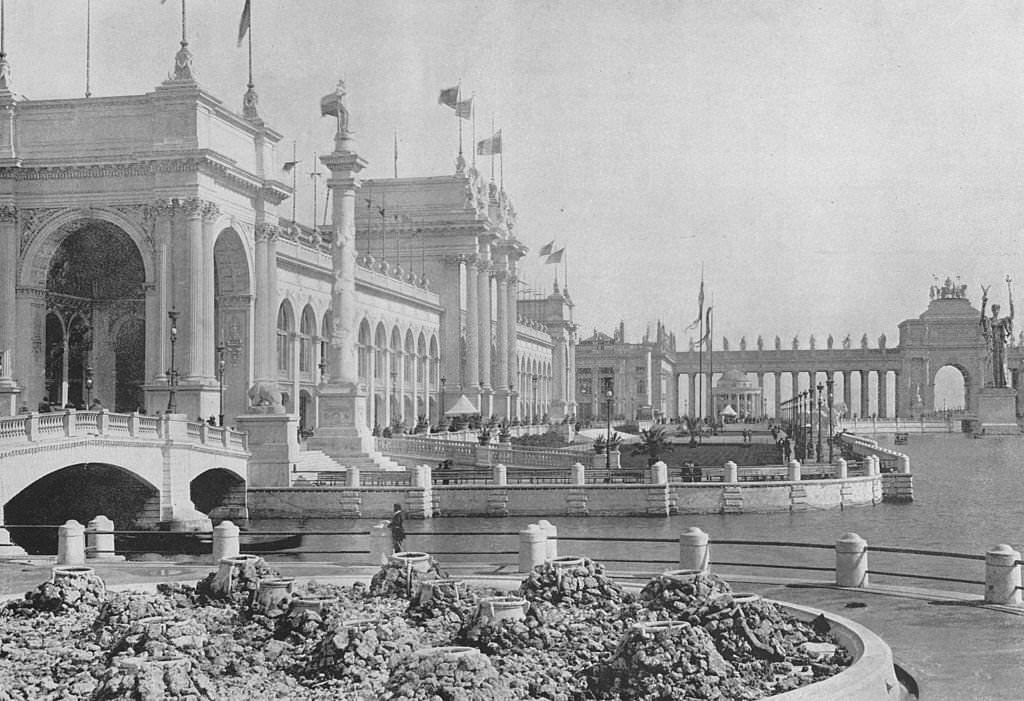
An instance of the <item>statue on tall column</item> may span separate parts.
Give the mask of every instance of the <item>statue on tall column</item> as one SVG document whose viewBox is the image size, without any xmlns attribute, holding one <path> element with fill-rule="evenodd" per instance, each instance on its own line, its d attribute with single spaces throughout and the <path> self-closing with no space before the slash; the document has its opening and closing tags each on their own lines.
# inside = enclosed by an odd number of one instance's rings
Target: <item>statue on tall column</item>
<svg viewBox="0 0 1024 701">
<path fill-rule="evenodd" d="M 985 310 L 987 303 L 989 286 L 981 286 L 982 295 L 980 327 L 987 346 L 989 362 L 991 366 L 991 381 L 986 385 L 999 388 L 1008 387 L 1005 349 L 1013 333 L 1012 325 L 1014 313 L 1012 294 L 1011 279 L 1009 274 L 1006 278 L 1009 303 L 1009 316 L 999 317 L 1000 305 L 996 304 L 991 304 L 991 316 L 985 317 Z"/>
</svg>

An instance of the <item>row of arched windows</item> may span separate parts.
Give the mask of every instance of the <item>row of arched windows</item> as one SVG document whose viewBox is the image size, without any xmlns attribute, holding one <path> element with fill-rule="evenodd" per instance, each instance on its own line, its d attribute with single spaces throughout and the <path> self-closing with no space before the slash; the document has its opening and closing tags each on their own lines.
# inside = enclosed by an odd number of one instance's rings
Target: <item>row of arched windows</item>
<svg viewBox="0 0 1024 701">
<path fill-rule="evenodd" d="M 321 322 L 319 335 L 314 311 L 309 304 L 303 310 L 298 329 L 298 352 L 299 373 L 311 375 L 325 357 L 326 344 L 330 331 L 330 320 L 329 313 L 325 314 Z M 280 375 L 290 376 L 294 360 L 292 337 L 296 329 L 294 312 L 289 301 L 285 300 L 280 306 L 277 321 L 277 337 L 276 344 L 277 368 Z"/>
</svg>

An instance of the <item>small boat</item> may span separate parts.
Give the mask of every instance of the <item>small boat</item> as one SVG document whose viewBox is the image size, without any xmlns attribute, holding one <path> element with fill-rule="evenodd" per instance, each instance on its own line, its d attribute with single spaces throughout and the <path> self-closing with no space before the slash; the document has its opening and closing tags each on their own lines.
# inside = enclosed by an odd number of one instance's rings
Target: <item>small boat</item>
<svg viewBox="0 0 1024 701">
<path fill-rule="evenodd" d="M 205 555 L 212 554 L 212 536 L 208 533 L 162 531 L 138 532 L 115 534 L 115 552 L 128 555 L 146 553 L 196 555 Z M 303 538 L 301 534 L 282 535 L 250 533 L 243 530 L 240 534 L 240 551 L 244 553 L 265 553 L 300 548 Z"/>
</svg>

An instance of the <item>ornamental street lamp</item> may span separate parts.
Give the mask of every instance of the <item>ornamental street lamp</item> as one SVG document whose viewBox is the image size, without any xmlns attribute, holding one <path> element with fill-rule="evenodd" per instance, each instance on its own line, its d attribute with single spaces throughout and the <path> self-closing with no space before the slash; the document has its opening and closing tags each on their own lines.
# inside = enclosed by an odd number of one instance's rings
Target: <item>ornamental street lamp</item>
<svg viewBox="0 0 1024 701">
<path fill-rule="evenodd" d="M 820 382 L 817 386 L 817 404 L 816 408 L 817 418 L 817 430 L 816 453 L 816 461 L 820 463 L 823 455 L 822 450 L 822 418 L 821 413 L 823 404 L 824 392 L 824 386 Z"/>
<path fill-rule="evenodd" d="M 809 396 L 807 408 L 809 424 L 808 447 L 808 461 L 817 461 L 817 454 L 815 451 L 815 416 L 814 418 L 816 399 L 816 390 L 813 384 L 813 374 L 811 379 L 812 383 L 809 389 Z"/>
<path fill-rule="evenodd" d="M 826 380 L 827 390 L 827 398 L 829 423 L 828 434 L 829 456 L 829 463 L 833 464 L 834 434 L 833 418 L 834 394 L 834 380 L 830 373 L 830 377 Z"/>
<path fill-rule="evenodd" d="M 809 392 L 805 390 L 800 394 L 801 400 L 799 416 L 798 415 L 801 439 L 800 460 L 806 461 L 808 454 L 808 446 L 809 442 L 808 429 L 805 417 L 807 410 Z"/>
<path fill-rule="evenodd" d="M 442 376 L 440 379 L 440 406 L 438 418 L 438 424 L 441 423 L 445 415 L 445 393 L 446 377 Z"/>
<path fill-rule="evenodd" d="M 614 398 L 613 390 L 609 388 L 606 392 L 607 409 L 606 410 L 606 443 L 605 447 L 606 459 L 606 471 L 611 469 L 610 459 L 611 447 L 610 439 L 611 431 L 611 420 Z"/>
<path fill-rule="evenodd" d="M 216 348 L 218 355 L 218 369 L 219 391 L 219 410 L 218 419 L 220 428 L 224 426 L 224 377 L 226 366 L 225 354 L 228 347 L 222 342 Z"/>
<path fill-rule="evenodd" d="M 538 375 L 532 375 L 532 386 L 533 390 L 532 395 L 532 415 L 531 424 L 535 425 L 537 421 L 538 408 L 537 403 L 537 391 Z"/>
<path fill-rule="evenodd" d="M 86 391 L 86 404 L 87 408 L 91 408 L 91 401 L 92 389 L 94 385 L 94 372 L 91 365 L 85 368 L 85 378 L 84 383 Z"/>
<path fill-rule="evenodd" d="M 393 371 L 391 374 L 392 383 L 391 404 L 391 420 L 393 426 L 398 422 L 400 416 L 398 407 L 395 405 L 398 403 L 397 388 L 397 379 L 398 373 Z"/>
<path fill-rule="evenodd" d="M 176 323 L 180 313 L 173 309 L 167 313 L 170 321 L 170 329 L 169 333 L 170 341 L 170 367 L 167 371 L 169 391 L 168 403 L 166 413 L 171 414 L 177 413 L 176 401 L 176 389 L 178 377 L 178 372 L 175 366 L 175 346 L 177 339 L 178 332 Z"/>
</svg>

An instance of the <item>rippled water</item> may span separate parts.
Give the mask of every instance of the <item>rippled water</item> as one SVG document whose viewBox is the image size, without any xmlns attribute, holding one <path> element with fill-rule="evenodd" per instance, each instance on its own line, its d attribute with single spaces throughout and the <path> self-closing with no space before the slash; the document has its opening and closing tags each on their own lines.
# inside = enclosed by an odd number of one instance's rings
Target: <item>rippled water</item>
<svg viewBox="0 0 1024 701">
<path fill-rule="evenodd" d="M 678 559 L 677 535 L 688 526 L 699 526 L 714 539 L 768 540 L 831 544 L 844 533 L 856 532 L 873 545 L 960 552 L 980 555 L 997 542 L 1024 545 L 1024 437 L 988 437 L 978 440 L 962 434 L 911 436 L 908 444 L 899 448 L 911 456 L 916 501 L 909 504 L 881 504 L 873 507 L 772 514 L 682 515 L 669 518 L 576 517 L 552 514 L 547 518 L 559 528 L 560 553 L 584 554 L 607 561 L 625 560 L 653 562 L 620 565 L 624 568 L 657 570 Z M 443 554 L 439 560 L 508 563 L 516 562 L 517 531 L 537 518 L 513 517 L 509 518 L 445 518 L 406 522 L 409 535 L 405 548 Z M 718 563 L 798 564 L 830 568 L 835 562 L 830 550 L 778 549 L 719 545 L 713 547 L 713 560 Z M 872 553 L 871 570 L 934 574 L 974 580 L 984 579 L 982 562 Z M 376 520 L 313 520 L 306 522 L 271 520 L 253 522 L 253 530 L 366 530 Z M 329 536 L 306 536 L 302 549 L 330 550 L 366 547 L 363 539 Z M 571 537 L 644 538 L 640 543 L 572 542 Z M 807 571 L 757 569 L 758 574 L 807 577 Z M 313 554 L 300 559 L 337 559 L 353 562 L 357 557 Z M 976 586 L 951 583 L 931 583 L 945 588 L 975 590 Z M 466 536 L 432 535 L 456 531 L 494 534 Z M 880 438 L 883 445 L 891 445 L 892 436 Z M 827 578 L 830 574 L 810 572 L 810 576 Z"/>
</svg>

